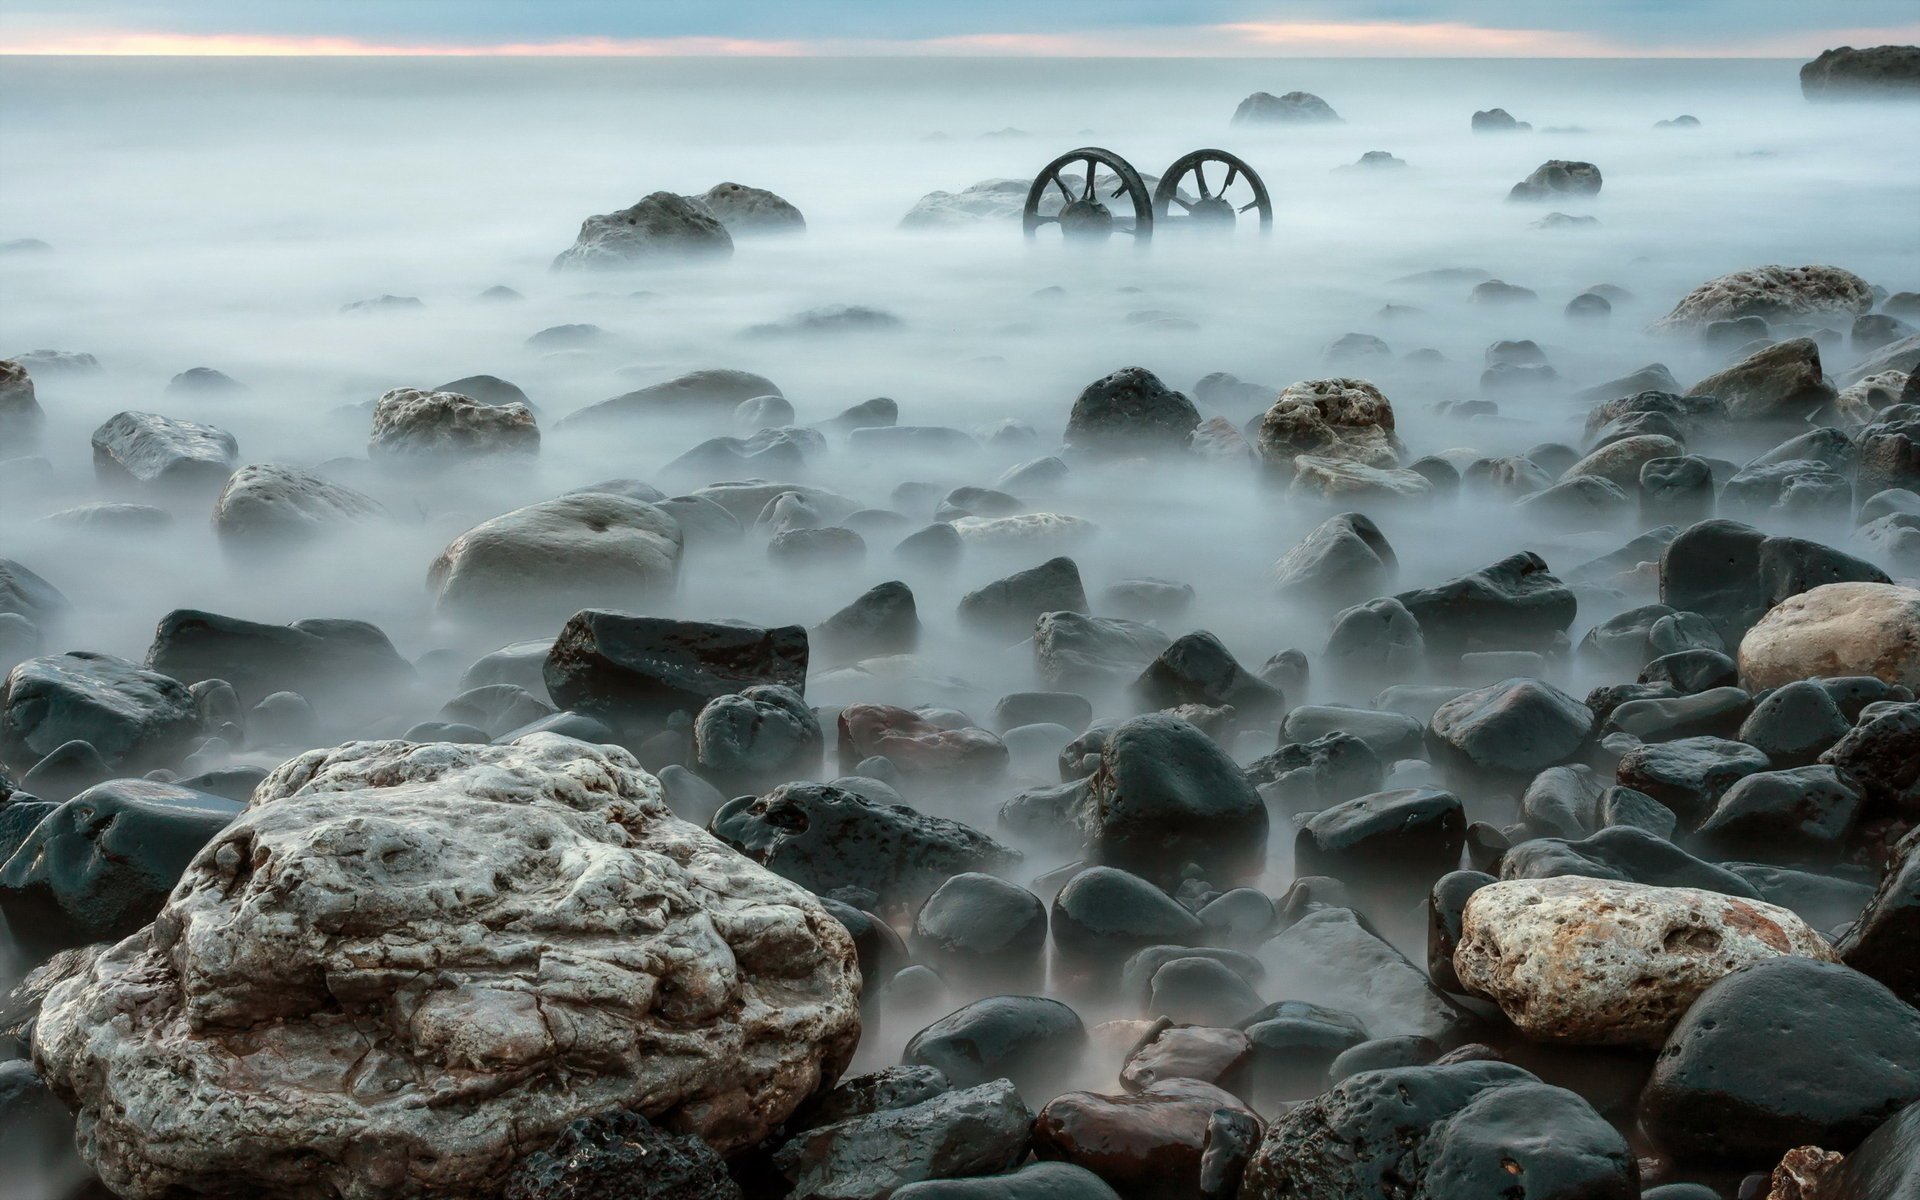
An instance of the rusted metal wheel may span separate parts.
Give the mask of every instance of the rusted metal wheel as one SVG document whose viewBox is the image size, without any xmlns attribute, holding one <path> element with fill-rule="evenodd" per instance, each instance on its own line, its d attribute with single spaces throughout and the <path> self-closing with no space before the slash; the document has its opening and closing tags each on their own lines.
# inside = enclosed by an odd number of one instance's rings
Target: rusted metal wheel
<svg viewBox="0 0 1920 1200">
<path fill-rule="evenodd" d="M 1154 193 L 1152 211 L 1155 222 L 1166 222 L 1169 229 L 1184 227 L 1210 231 L 1232 231 L 1243 214 L 1257 209 L 1260 233 L 1271 231 L 1273 210 L 1270 195 L 1258 174 L 1243 159 L 1222 150 L 1209 148 L 1194 151 L 1176 160 L 1160 179 Z M 1184 189 L 1181 182 L 1191 174 L 1194 186 Z M 1208 180 L 1208 166 L 1216 168 L 1213 180 Z"/>
<path fill-rule="evenodd" d="M 1100 147 L 1082 147 L 1053 160 L 1035 179 L 1029 191 L 1023 212 L 1023 227 L 1027 237 L 1034 238 L 1043 227 L 1058 226 L 1064 239 L 1071 241 L 1104 241 L 1116 233 L 1130 235 L 1139 243 L 1151 238 L 1154 219 L 1153 200 L 1138 173 L 1124 158 Z M 1117 216 L 1105 201 L 1126 197 L 1132 214 Z M 1070 169 L 1078 163 L 1085 174 L 1075 175 Z M 1058 208 L 1052 203 L 1055 190 L 1059 196 Z"/>
</svg>

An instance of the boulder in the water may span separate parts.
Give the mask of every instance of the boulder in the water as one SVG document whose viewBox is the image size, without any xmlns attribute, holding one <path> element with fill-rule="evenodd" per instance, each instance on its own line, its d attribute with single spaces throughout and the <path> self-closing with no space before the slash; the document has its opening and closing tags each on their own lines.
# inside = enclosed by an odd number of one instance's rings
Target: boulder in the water
<svg viewBox="0 0 1920 1200">
<path fill-rule="evenodd" d="M 726 226 L 701 203 L 667 192 L 654 192 L 625 210 L 588 217 L 583 223 L 573 245 L 553 259 L 553 270 L 635 267 L 690 260 L 709 260 L 730 257 L 734 244 Z"/>
</svg>

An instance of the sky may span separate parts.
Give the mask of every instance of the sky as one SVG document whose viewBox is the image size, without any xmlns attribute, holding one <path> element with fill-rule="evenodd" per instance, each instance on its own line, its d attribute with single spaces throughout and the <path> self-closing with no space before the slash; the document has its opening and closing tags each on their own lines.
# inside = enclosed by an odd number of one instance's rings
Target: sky
<svg viewBox="0 0 1920 1200">
<path fill-rule="evenodd" d="M 1920 0 L 963 0 L 227 0 L 0 0 L 0 54 L 438 54 L 817 55 L 840 54 L 1519 56 L 1809 56 L 1830 45 L 1920 41 Z"/>
</svg>

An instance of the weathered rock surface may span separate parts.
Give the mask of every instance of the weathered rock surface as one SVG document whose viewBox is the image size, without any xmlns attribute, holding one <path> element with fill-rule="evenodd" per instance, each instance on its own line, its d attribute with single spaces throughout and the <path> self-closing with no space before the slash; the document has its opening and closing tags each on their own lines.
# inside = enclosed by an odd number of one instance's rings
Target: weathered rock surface
<svg viewBox="0 0 1920 1200">
<path fill-rule="evenodd" d="M 1237 879 L 1257 874 L 1264 864 L 1269 818 L 1264 802 L 1242 770 L 1210 738 L 1184 719 L 1156 713 L 1133 718 L 1115 728 L 1107 739 L 1075 816 L 1095 858 L 1147 877 L 1172 881 L 1187 863 L 1199 863 L 1212 878 Z"/>
<path fill-rule="evenodd" d="M 415 672 L 380 629 L 366 622 L 344 619 L 305 619 L 286 625 L 267 624 L 191 609 L 176 609 L 161 617 L 144 663 L 147 668 L 190 685 L 221 679 L 230 685 L 243 703 L 251 705 L 276 692 L 294 691 L 319 704 L 345 699 L 361 706 L 413 681 Z"/>
<path fill-rule="evenodd" d="M 1920 590 L 1887 583 L 1845 582 L 1822 585 L 1780 601 L 1740 641 L 1739 662 L 1743 683 L 1751 690 L 1777 687 L 1807 678 L 1872 676 L 1890 684 L 1920 687 Z"/>
<path fill-rule="evenodd" d="M 694 716 L 712 699 L 757 684 L 780 684 L 804 694 L 808 655 L 807 632 L 800 626 L 764 628 L 739 624 L 680 621 L 601 610 L 584 610 L 568 620 L 547 655 L 542 677 L 555 704 L 599 718 L 617 726 L 662 721 L 677 711 Z"/>
<path fill-rule="evenodd" d="M 1818 344 L 1812 338 L 1796 338 L 1765 346 L 1733 365 L 1696 383 L 1689 394 L 1723 400 L 1728 415 L 1735 420 L 1801 422 L 1837 399 L 1837 388 L 1823 373 Z"/>
<path fill-rule="evenodd" d="M 250 549 L 273 549 L 302 543 L 386 516 L 385 507 L 372 498 L 302 468 L 273 464 L 244 466 L 230 476 L 215 502 L 212 520 L 216 534 L 228 545 Z"/>
<path fill-rule="evenodd" d="M 1356 463 L 1363 466 L 1387 469 L 1398 467 L 1399 451 L 1392 404 L 1378 388 L 1363 379 L 1336 378 L 1296 382 L 1283 389 L 1260 420 L 1257 433 L 1257 449 L 1271 466 L 1287 468 L 1295 456 L 1306 455 Z"/>
<path fill-rule="evenodd" d="M 1838 267 L 1814 265 L 1795 267 L 1770 265 L 1723 275 L 1700 285 L 1677 303 L 1673 310 L 1654 324 L 1655 330 L 1693 330 L 1715 321 L 1755 316 L 1771 321 L 1829 317 L 1850 319 L 1873 308 L 1872 288 L 1859 277 Z"/>
<path fill-rule="evenodd" d="M 1285 554 L 1272 568 L 1271 576 L 1275 592 L 1282 597 L 1299 597 L 1335 601 L 1348 601 L 1379 594 L 1391 582 L 1398 567 L 1397 556 L 1378 526 L 1363 513 L 1353 512 L 1330 517 Z"/>
<path fill-rule="evenodd" d="M 37 443 L 44 424 L 44 413 L 37 399 L 33 382 L 26 368 L 14 360 L 0 360 L 0 446 L 24 449 Z"/>
<path fill-rule="evenodd" d="M 1509 201 L 1542 201 L 1574 196 L 1593 196 L 1599 194 L 1603 180 L 1599 168 L 1592 163 L 1566 160 L 1549 160 L 1537 168 L 1525 179 L 1514 185 L 1508 196 Z"/>
<path fill-rule="evenodd" d="M 1847 46 L 1826 50 L 1800 69 L 1800 81 L 1806 99 L 1820 101 L 1862 99 L 1913 98 L 1920 95 L 1920 45 L 1882 45 L 1862 48 Z"/>
<path fill-rule="evenodd" d="M 1584 1099 L 1505 1062 L 1472 1061 L 1441 1065 L 1391 1068 L 1355 1074 L 1275 1121 L 1249 1163 L 1240 1193 L 1243 1200 L 1355 1200 L 1394 1197 L 1422 1200 L 1490 1200 L 1523 1185 L 1527 1200 L 1639 1200 L 1638 1166 L 1626 1142 Z"/>
<path fill-rule="evenodd" d="M 1294 91 L 1278 96 L 1265 92 L 1255 92 L 1243 100 L 1236 109 L 1233 119 L 1234 124 L 1297 123 L 1324 123 L 1337 122 L 1342 120 L 1328 103 L 1316 95 L 1301 91 Z"/>
<path fill-rule="evenodd" d="M 1353 1015 L 1373 1037 L 1418 1035 L 1448 1046 L 1463 1040 L 1473 1021 L 1454 1002 L 1433 988 L 1425 973 L 1365 927 L 1350 908 L 1325 908 L 1313 911 L 1254 951 L 1270 977 L 1289 980 L 1288 997 Z"/>
<path fill-rule="evenodd" d="M 742 1200 L 742 1193 L 713 1149 L 695 1136 L 668 1134 L 632 1111 L 615 1111 L 574 1120 L 551 1147 L 530 1154 L 516 1165 L 506 1184 L 503 1200 Z"/>
<path fill-rule="evenodd" d="M 178 492 L 214 494 L 237 465 L 238 445 L 233 435 L 222 429 L 152 413 L 126 411 L 110 418 L 92 433 L 93 459 L 96 473 L 103 482 Z"/>
<path fill-rule="evenodd" d="M 672 193 L 656 191 L 624 210 L 588 217 L 582 224 L 573 245 L 553 259 L 553 270 L 650 266 L 677 260 L 707 260 L 730 257 L 734 244 L 726 226 L 704 206 Z"/>
<path fill-rule="evenodd" d="M 1200 423 L 1200 415 L 1190 399 L 1182 393 L 1167 387 L 1155 374 L 1143 368 L 1129 367 L 1090 383 L 1075 400 L 1067 423 L 1066 442 L 1070 450 L 1111 456 L 1144 453 L 1171 453 L 1184 449 L 1191 433 Z"/>
<path fill-rule="evenodd" d="M 792 1200 L 883 1200 L 907 1185 L 927 1180 L 994 1175 L 1009 1170 L 1026 1156 L 1032 1114 L 1011 1083 L 1004 1079 L 950 1092 L 901 1108 L 887 1109 L 810 1130 L 789 1141 L 775 1153 L 774 1162 L 793 1185 Z"/>
<path fill-rule="evenodd" d="M 687 373 L 583 408 L 561 419 L 557 428 L 581 430 L 620 424 L 631 418 L 663 414 L 729 416 L 744 401 L 765 396 L 782 396 L 781 389 L 768 378 L 751 372 L 727 368 L 705 368 Z M 759 506 L 755 504 L 753 512 L 744 513 L 743 520 L 750 521 Z"/>
<path fill-rule="evenodd" d="M 1775 906 L 1690 888 L 1666 888 L 1573 876 L 1510 881 L 1479 887 L 1466 902 L 1460 941 L 1453 954 L 1454 969 L 1469 993 L 1492 998 L 1523 1033 L 1534 1039 L 1589 1044 L 1662 1044 L 1672 1026 L 1705 988 L 1721 977 L 1752 963 L 1787 953 L 1832 962 L 1833 949 L 1795 914 Z"/>
<path fill-rule="evenodd" d="M 437 607 L 445 613 L 473 617 L 538 616 L 556 620 L 593 605 L 640 604 L 669 595 L 677 585 L 684 539 L 679 522 L 656 506 L 606 493 L 580 493 L 561 496 L 508 512 L 466 531 L 447 546 L 428 569 L 428 585 Z"/>
<path fill-rule="evenodd" d="M 793 204 L 769 190 L 730 182 L 721 182 L 701 195 L 682 197 L 719 221 L 731 236 L 746 236 L 803 232 L 806 227 L 804 216 Z"/>
<path fill-rule="evenodd" d="M 154 924 L 100 956 L 86 975 L 55 986 L 41 1011 L 34 1045 L 36 1065 L 88 1128 L 82 1154 L 118 1194 L 150 1200 L 181 1192 L 377 1198 L 500 1194 L 514 1160 L 582 1116 L 629 1107 L 669 1131 L 699 1135 L 724 1153 L 756 1142 L 847 1061 L 857 1037 L 859 980 L 850 936 L 813 898 L 667 812 L 658 785 L 627 753 L 542 733 L 502 747 L 367 741 L 308 753 L 281 766 L 258 787 L 251 808 L 197 856 Z"/>
<path fill-rule="evenodd" d="M 384 393 L 375 403 L 368 445 L 368 456 L 375 461 L 395 465 L 411 464 L 441 466 L 482 457 L 502 455 L 528 455 L 537 453 L 541 438 L 533 413 L 523 404 L 492 405 L 455 392 L 397 388 Z"/>
</svg>

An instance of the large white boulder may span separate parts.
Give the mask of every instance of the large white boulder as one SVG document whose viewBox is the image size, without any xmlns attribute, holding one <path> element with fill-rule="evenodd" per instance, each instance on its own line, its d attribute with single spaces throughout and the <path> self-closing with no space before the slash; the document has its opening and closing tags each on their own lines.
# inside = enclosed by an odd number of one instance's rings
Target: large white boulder
<svg viewBox="0 0 1920 1200">
<path fill-rule="evenodd" d="M 1739 647 L 1739 671 L 1746 686 L 1753 692 L 1804 679 L 1871 675 L 1889 683 L 1920 688 L 1920 590 L 1889 583 L 1846 582 L 1823 585 L 1790 597 L 1771 609 L 1744 636 Z"/>
<path fill-rule="evenodd" d="M 859 976 L 851 936 L 813 897 L 667 812 L 659 784 L 625 751 L 543 734 L 497 746 L 364 742 L 310 752 L 282 765 L 258 786 L 249 808 L 194 859 L 157 920 L 48 993 L 35 1030 L 34 1064 L 57 1094 L 79 1111 L 80 1153 L 117 1195 L 135 1200 L 190 1194 L 359 1200 L 498 1195 L 513 1161 L 579 1117 L 624 1108 L 729 1152 L 759 1141 L 848 1060 L 858 1036 Z"/>
<path fill-rule="evenodd" d="M 368 448 L 369 457 L 378 462 L 437 464 L 495 455 L 533 454 L 539 450 L 540 434 L 532 411 L 523 403 L 492 405 L 455 392 L 399 388 L 384 393 L 376 402 Z"/>
<path fill-rule="evenodd" d="M 1836 957 L 1825 939 L 1791 911 L 1774 905 L 1692 888 L 1671 888 L 1577 876 L 1501 881 L 1476 890 L 1467 901 L 1452 962 L 1467 992 L 1492 999 L 1523 1034 L 1537 1041 L 1661 1046 L 1674 1023 L 1710 984 L 1737 969 L 1784 954 L 1831 961 Z"/>
</svg>

